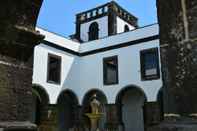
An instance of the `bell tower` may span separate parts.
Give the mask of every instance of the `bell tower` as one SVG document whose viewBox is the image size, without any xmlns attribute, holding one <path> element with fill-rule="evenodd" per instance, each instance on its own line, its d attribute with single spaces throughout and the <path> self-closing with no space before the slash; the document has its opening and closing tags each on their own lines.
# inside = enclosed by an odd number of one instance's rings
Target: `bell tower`
<svg viewBox="0 0 197 131">
<path fill-rule="evenodd" d="M 82 12 L 76 15 L 76 29 L 75 38 L 81 42 L 85 42 L 102 38 L 106 37 L 131 30 L 132 30 L 138 27 L 137 20 L 138 22 L 138 19 L 120 6 L 115 2 L 113 1 L 111 2 L 110 2 L 92 9 Z M 127 28 L 125 31 L 125 27 Z"/>
</svg>

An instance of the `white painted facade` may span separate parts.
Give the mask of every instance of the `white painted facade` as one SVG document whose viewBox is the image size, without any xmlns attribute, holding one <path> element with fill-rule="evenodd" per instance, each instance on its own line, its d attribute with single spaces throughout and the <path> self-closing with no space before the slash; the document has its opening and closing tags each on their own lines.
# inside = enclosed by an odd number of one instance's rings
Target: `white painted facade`
<svg viewBox="0 0 197 131">
<path fill-rule="evenodd" d="M 99 18 L 95 20 L 85 23 L 81 24 L 80 29 L 80 37 L 82 41 L 86 42 L 88 41 L 88 37 L 89 27 L 93 22 L 97 22 L 99 26 L 99 38 L 107 37 L 108 35 L 108 16 L 104 16 L 104 17 Z"/>
<path fill-rule="evenodd" d="M 134 85 L 140 88 L 144 93 L 146 95 L 147 101 L 156 101 L 158 93 L 162 86 L 162 82 L 161 78 L 156 80 L 146 81 L 141 80 L 140 59 L 140 51 L 146 49 L 155 48 L 155 47 L 159 48 L 159 39 L 149 41 L 115 49 L 105 51 L 84 56 L 78 56 L 59 49 L 57 48 L 51 47 L 42 43 L 35 47 L 34 56 L 33 84 L 38 85 L 44 88 L 48 94 L 50 100 L 50 104 L 56 104 L 58 97 L 62 91 L 69 89 L 75 93 L 80 103 L 81 104 L 86 93 L 93 89 L 97 89 L 101 91 L 106 95 L 108 103 L 115 103 L 116 98 L 119 92 L 129 85 Z M 134 41 L 156 35 L 158 35 L 159 31 L 157 24 L 153 25 L 131 31 L 100 39 L 88 42 L 81 44 L 56 35 L 38 28 L 42 35 L 46 35 L 45 40 L 50 42 L 61 47 L 71 50 L 78 53 L 83 53 L 95 50 L 112 46 L 119 45 L 129 42 Z M 103 58 L 118 55 L 119 84 L 107 86 L 103 84 Z M 62 61 L 61 66 L 61 82 L 59 85 L 47 83 L 47 61 L 49 53 L 56 55 L 61 56 Z"/>
<path fill-rule="evenodd" d="M 129 30 L 133 30 L 136 28 L 134 26 L 130 25 L 130 24 L 119 17 L 117 16 L 116 20 L 117 18 L 117 33 L 121 33 L 125 31 L 124 30 L 125 25 L 127 25 L 129 28 Z"/>
<path fill-rule="evenodd" d="M 103 38 L 108 36 L 108 16 L 106 16 L 93 20 L 92 21 L 81 24 L 80 29 L 80 37 L 82 41 L 87 42 L 88 42 L 88 38 L 89 28 L 92 23 L 97 22 L 99 27 L 99 39 Z M 130 25 L 130 24 L 119 17 L 117 15 L 116 19 L 117 23 L 116 29 L 117 27 L 116 31 L 117 29 L 117 33 L 121 33 L 124 32 L 124 28 L 126 24 L 129 28 L 129 30 L 134 30 L 135 28 L 134 26 Z"/>
</svg>

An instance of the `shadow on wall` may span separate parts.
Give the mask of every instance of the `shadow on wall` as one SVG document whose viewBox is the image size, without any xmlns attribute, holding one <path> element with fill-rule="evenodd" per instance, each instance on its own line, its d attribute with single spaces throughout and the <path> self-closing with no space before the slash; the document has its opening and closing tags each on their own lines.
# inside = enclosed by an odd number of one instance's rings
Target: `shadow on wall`
<svg viewBox="0 0 197 131">
<path fill-rule="evenodd" d="M 125 131 L 144 131 L 145 126 L 144 119 L 144 105 L 147 100 L 145 93 L 138 87 L 134 86 L 127 86 L 121 90 L 117 96 L 116 103 L 119 107 L 119 110 L 120 120 L 123 122 Z"/>
<path fill-rule="evenodd" d="M 63 83 L 62 86 L 62 91 L 66 89 L 70 89 L 71 90 L 75 93 L 77 92 L 75 92 L 76 90 L 79 91 L 80 89 L 80 85 L 79 83 L 80 79 L 79 75 L 80 67 L 79 65 L 80 61 L 78 57 L 75 57 L 69 54 L 66 54 L 70 56 L 68 57 L 73 57 L 72 64 L 71 64 L 66 76 L 65 75 L 63 79 L 62 77 L 63 82 L 61 83 Z M 64 70 L 63 67 L 62 70 Z"/>
<path fill-rule="evenodd" d="M 62 92 L 61 93 L 58 99 L 57 108 L 57 123 L 58 129 L 59 131 L 63 131 L 72 129 L 75 125 L 77 120 L 78 120 L 78 112 L 79 114 L 78 109 L 79 103 L 77 97 L 73 92 L 69 90 L 66 90 Z"/>
</svg>

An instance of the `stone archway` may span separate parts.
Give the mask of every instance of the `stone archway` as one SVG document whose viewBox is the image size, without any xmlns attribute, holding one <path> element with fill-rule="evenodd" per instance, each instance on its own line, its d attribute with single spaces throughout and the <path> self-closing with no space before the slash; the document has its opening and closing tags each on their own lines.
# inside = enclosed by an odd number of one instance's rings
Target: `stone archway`
<svg viewBox="0 0 197 131">
<path fill-rule="evenodd" d="M 122 122 L 124 125 L 124 130 L 127 131 L 144 131 L 144 104 L 146 100 L 146 97 L 144 93 L 140 88 L 133 86 L 129 86 L 125 88 L 118 94 L 116 102 L 119 107 L 119 112 L 120 118 Z"/>
<path fill-rule="evenodd" d="M 73 128 L 74 128 L 76 119 L 77 115 L 76 117 L 76 112 L 79 104 L 78 101 L 77 97 L 73 92 L 69 90 L 64 90 L 66 91 L 63 91 L 60 95 L 58 99 L 57 108 L 57 115 L 58 131 L 68 131 Z"/>
<path fill-rule="evenodd" d="M 107 103 L 107 98 L 103 92 L 99 90 L 95 89 L 93 89 L 86 93 L 83 99 L 82 108 L 83 118 L 83 124 L 86 130 L 90 130 L 91 126 L 90 128 L 90 121 L 88 117 L 87 118 L 86 113 L 91 113 L 91 108 L 90 104 L 93 99 L 93 98 L 96 94 L 96 98 L 100 103 L 101 105 L 99 111 L 100 112 L 104 115 L 102 116 L 100 121 L 99 122 L 99 128 L 100 130 L 104 130 L 104 128 L 106 121 L 106 115 L 105 106 Z"/>
<path fill-rule="evenodd" d="M 41 122 L 43 117 L 44 113 L 43 114 L 44 111 L 47 107 L 49 103 L 49 97 L 47 93 L 43 87 L 37 85 L 33 85 L 32 90 L 33 101 L 32 102 L 32 119 L 31 117 L 32 122 L 38 125 L 38 129 L 40 126 L 41 124 L 42 126 L 42 122 Z"/>
</svg>

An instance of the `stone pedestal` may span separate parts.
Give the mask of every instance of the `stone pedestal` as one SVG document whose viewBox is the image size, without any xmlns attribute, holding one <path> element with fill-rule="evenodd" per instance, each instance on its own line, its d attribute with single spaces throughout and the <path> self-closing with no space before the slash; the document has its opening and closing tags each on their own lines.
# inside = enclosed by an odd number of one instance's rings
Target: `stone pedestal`
<svg viewBox="0 0 197 131">
<path fill-rule="evenodd" d="M 39 33 L 35 31 L 35 27 L 37 18 L 42 2 L 42 0 L 22 0 L 18 1 L 8 0 L 2 0 L 0 6 L 0 68 L 0 128 L 3 130 L 36 130 L 36 125 L 30 123 L 32 111 L 31 105 L 32 105 L 32 74 L 33 52 L 34 47 L 38 42 L 44 38 Z"/>
<path fill-rule="evenodd" d="M 90 113 L 86 113 L 87 117 L 90 119 L 90 123 L 91 127 L 90 131 L 100 131 L 99 127 L 97 126 L 99 126 L 99 122 L 103 114 L 100 113 L 96 114 Z"/>
<path fill-rule="evenodd" d="M 106 131 L 124 131 L 124 126 L 121 120 L 121 115 L 119 110 L 119 106 L 115 104 L 107 104 L 106 107 L 106 116 L 107 118 L 105 126 Z"/>
<path fill-rule="evenodd" d="M 57 119 L 58 121 L 57 116 L 57 110 L 56 105 L 49 105 L 45 107 L 46 108 L 42 110 L 40 114 L 41 114 L 40 118 L 40 122 L 38 126 L 39 131 L 57 131 Z"/>
</svg>

